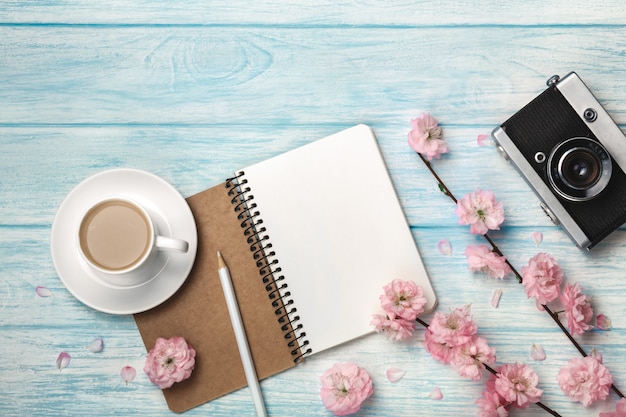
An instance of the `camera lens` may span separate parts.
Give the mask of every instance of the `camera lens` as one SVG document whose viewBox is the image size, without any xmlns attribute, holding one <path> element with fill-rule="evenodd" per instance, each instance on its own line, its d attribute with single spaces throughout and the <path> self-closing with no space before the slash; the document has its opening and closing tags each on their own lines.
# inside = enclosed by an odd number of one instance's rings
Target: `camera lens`
<svg viewBox="0 0 626 417">
<path fill-rule="evenodd" d="M 598 142 L 592 139 L 579 137 L 566 140 L 555 147 L 548 160 L 549 177 L 551 184 L 558 194 L 569 200 L 576 201 L 584 201 L 592 199 L 605 189 L 610 180 L 612 169 L 611 159 L 605 148 Z"/>
<path fill-rule="evenodd" d="M 596 154 L 585 148 L 575 148 L 567 151 L 561 159 L 558 167 L 561 178 L 571 187 L 575 189 L 585 189 L 591 187 L 599 180 L 601 172 L 601 162 Z"/>
</svg>

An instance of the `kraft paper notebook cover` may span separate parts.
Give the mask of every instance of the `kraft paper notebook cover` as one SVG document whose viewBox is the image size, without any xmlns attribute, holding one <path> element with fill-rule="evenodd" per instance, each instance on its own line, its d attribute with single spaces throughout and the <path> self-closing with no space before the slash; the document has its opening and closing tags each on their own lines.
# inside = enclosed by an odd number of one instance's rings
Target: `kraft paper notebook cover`
<svg viewBox="0 0 626 417">
<path fill-rule="evenodd" d="M 395 278 L 415 281 L 424 288 L 428 311 L 435 307 L 436 298 L 396 195 L 372 131 L 366 125 L 359 125 L 235 172 L 234 178 L 188 198 L 198 229 L 198 253 L 194 268 L 182 289 L 165 303 L 149 311 L 134 316 L 147 349 L 151 348 L 158 337 L 184 336 L 197 350 L 196 367 L 190 379 L 163 391 L 172 411 L 181 412 L 245 386 L 246 382 L 217 271 L 217 250 L 221 251 L 228 264 L 258 376 L 262 379 L 292 367 L 304 358 L 372 332 L 371 315 L 379 312 L 382 287 Z"/>
</svg>

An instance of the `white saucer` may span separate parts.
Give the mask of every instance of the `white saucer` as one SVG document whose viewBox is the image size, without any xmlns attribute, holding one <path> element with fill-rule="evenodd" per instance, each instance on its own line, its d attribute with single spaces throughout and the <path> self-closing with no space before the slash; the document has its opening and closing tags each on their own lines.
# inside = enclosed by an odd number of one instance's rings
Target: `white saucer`
<svg viewBox="0 0 626 417">
<path fill-rule="evenodd" d="M 185 200 L 174 187 L 159 177 L 143 171 L 132 169 L 115 169 L 99 173 L 83 181 L 69 193 L 59 208 L 52 226 L 51 237 L 51 251 L 54 264 L 61 281 L 76 298 L 88 306 L 100 311 L 112 314 L 133 314 L 153 308 L 171 297 L 184 283 L 193 266 L 197 249 L 197 230 L 193 215 Z M 164 268 L 148 281 L 133 287 L 118 287 L 108 284 L 97 277 L 78 253 L 77 230 L 80 217 L 91 205 L 109 196 L 124 196 L 132 199 L 146 208 L 153 218 L 161 234 L 185 240 L 189 243 L 188 253 L 168 253 Z"/>
</svg>

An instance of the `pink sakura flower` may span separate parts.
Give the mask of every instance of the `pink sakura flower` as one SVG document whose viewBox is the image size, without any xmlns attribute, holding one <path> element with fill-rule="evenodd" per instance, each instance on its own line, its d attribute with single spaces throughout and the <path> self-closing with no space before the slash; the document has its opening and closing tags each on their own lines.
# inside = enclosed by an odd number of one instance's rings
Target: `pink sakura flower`
<svg viewBox="0 0 626 417">
<path fill-rule="evenodd" d="M 560 387 L 570 399 L 580 402 L 587 407 L 597 400 L 604 400 L 607 396 L 612 383 L 612 377 L 608 369 L 595 358 L 590 356 L 579 358 L 574 358 L 561 368 L 557 376 L 557 381 Z"/>
<path fill-rule="evenodd" d="M 578 283 L 571 285 L 566 282 L 563 292 L 560 297 L 560 299 L 565 308 L 565 314 L 568 322 L 568 326 L 572 334 L 581 334 L 593 328 L 592 324 L 589 324 L 593 317 L 593 310 L 591 306 L 589 297 L 582 293 Z"/>
<path fill-rule="evenodd" d="M 434 342 L 444 344 L 451 348 L 464 344 L 470 341 L 477 331 L 477 327 L 471 318 L 470 313 L 470 305 L 453 310 L 448 316 L 440 312 L 436 312 L 433 317 L 428 328 L 432 334 L 431 337 Z"/>
<path fill-rule="evenodd" d="M 426 156 L 430 161 L 434 158 L 440 159 L 441 154 L 448 152 L 447 144 L 443 139 L 442 129 L 438 125 L 437 120 L 428 114 L 422 112 L 417 118 L 411 120 L 412 129 L 408 135 L 409 146 L 415 151 Z"/>
<path fill-rule="evenodd" d="M 598 417 L 626 417 L 626 398 L 623 398 L 618 401 L 615 412 L 601 412 Z"/>
<path fill-rule="evenodd" d="M 495 352 L 495 348 L 491 348 L 488 344 L 485 338 L 474 335 L 469 342 L 454 348 L 454 353 L 451 362 L 452 366 L 461 376 L 469 378 L 475 381 L 481 379 L 484 364 L 491 365 L 495 363 L 496 359 Z"/>
<path fill-rule="evenodd" d="M 534 297 L 538 304 L 545 304 L 559 297 L 560 287 L 563 280 L 563 273 L 556 261 L 550 254 L 544 253 L 539 253 L 530 259 L 528 265 L 521 268 L 521 273 L 523 278 L 523 282 L 528 297 Z"/>
<path fill-rule="evenodd" d="M 353 363 L 348 363 L 340 364 L 339 362 L 323 373 L 321 380 L 322 385 L 320 395 L 324 406 L 336 416 L 342 416 L 356 413 L 360 409 L 363 402 L 373 394 L 373 387 L 371 378 L 367 371 Z"/>
<path fill-rule="evenodd" d="M 446 364 L 451 363 L 457 352 L 455 348 L 465 344 L 469 343 L 477 331 L 477 327 L 470 317 L 470 305 L 463 308 L 457 308 L 448 315 L 438 312 L 435 313 L 425 334 L 425 347 L 434 359 Z"/>
<path fill-rule="evenodd" d="M 478 417 L 507 417 L 509 414 L 507 401 L 493 389 L 487 388 L 482 394 L 481 398 L 477 399 L 475 403 L 479 406 Z"/>
<path fill-rule="evenodd" d="M 398 317 L 410 321 L 415 320 L 417 316 L 423 312 L 427 300 L 423 295 L 423 289 L 415 284 L 413 281 L 406 281 L 395 279 L 383 288 L 384 294 L 380 296 L 381 305 L 387 314 L 392 319 Z"/>
<path fill-rule="evenodd" d="M 487 245 L 482 244 L 480 245 L 470 245 L 466 248 L 465 255 L 466 255 L 469 269 L 474 272 L 481 272 L 486 273 L 489 277 L 502 279 L 507 274 L 511 272 L 511 268 L 506 262 L 506 258 L 497 254 L 490 249 Z"/>
<path fill-rule="evenodd" d="M 524 364 L 517 363 L 504 365 L 500 369 L 495 382 L 495 388 L 498 394 L 506 401 L 519 408 L 526 408 L 531 403 L 535 403 L 539 401 L 543 391 L 537 387 L 539 377 L 530 367 Z"/>
<path fill-rule="evenodd" d="M 479 189 L 466 195 L 457 202 L 457 207 L 455 211 L 459 219 L 459 224 L 470 225 L 470 233 L 475 234 L 484 234 L 491 230 L 498 230 L 504 219 L 504 212 L 502 203 L 496 201 L 493 192 L 489 191 L 483 191 Z"/>
<path fill-rule="evenodd" d="M 196 350 L 186 342 L 184 338 L 180 337 L 173 337 L 169 339 L 158 338 L 153 348 L 148 354 L 144 368 L 144 372 L 148 375 L 149 379 L 161 389 L 165 389 L 171 387 L 174 383 L 182 381 L 190 377 L 195 365 Z"/>
<path fill-rule="evenodd" d="M 430 328 L 427 328 L 425 332 L 425 340 L 424 344 L 426 351 L 428 351 L 434 359 L 445 364 L 450 364 L 454 355 L 454 349 L 445 344 L 435 340 L 434 336 Z"/>
<path fill-rule="evenodd" d="M 396 341 L 402 340 L 410 338 L 415 327 L 414 322 L 399 318 L 391 319 L 388 315 L 372 315 L 372 320 L 370 324 L 375 327 L 375 331 L 379 333 L 383 331 L 389 340 Z"/>
</svg>

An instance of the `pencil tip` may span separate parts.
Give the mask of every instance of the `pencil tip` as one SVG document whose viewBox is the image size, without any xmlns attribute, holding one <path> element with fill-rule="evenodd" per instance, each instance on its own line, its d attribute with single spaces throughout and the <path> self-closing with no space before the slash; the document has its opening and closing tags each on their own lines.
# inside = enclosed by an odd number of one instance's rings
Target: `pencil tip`
<svg viewBox="0 0 626 417">
<path fill-rule="evenodd" d="M 220 251 L 217 251 L 218 265 L 218 269 L 225 268 L 226 266 L 225 262 L 222 256 Z"/>
</svg>

